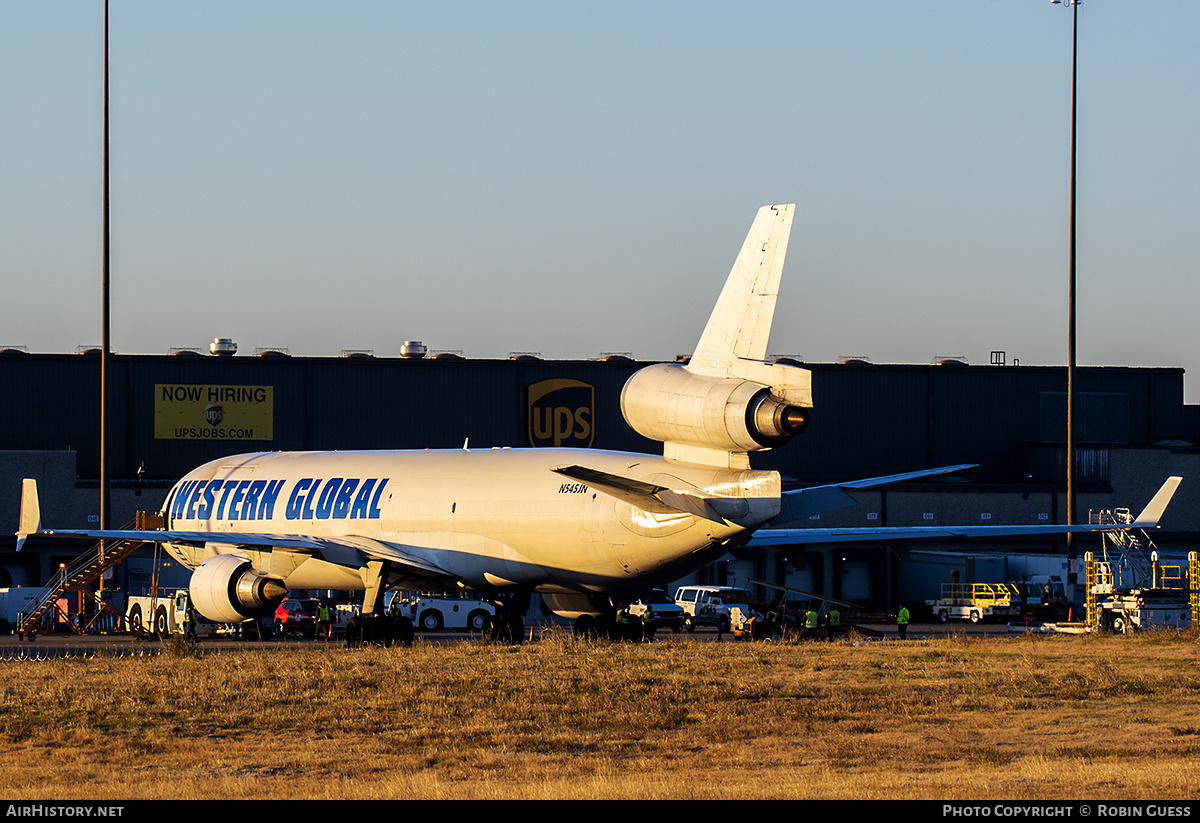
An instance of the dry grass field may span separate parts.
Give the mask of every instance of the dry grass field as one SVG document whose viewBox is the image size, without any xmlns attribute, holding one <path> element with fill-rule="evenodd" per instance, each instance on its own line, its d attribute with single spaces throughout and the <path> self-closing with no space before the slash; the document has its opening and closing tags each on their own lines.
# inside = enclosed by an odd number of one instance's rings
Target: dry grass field
<svg viewBox="0 0 1200 823">
<path fill-rule="evenodd" d="M 408 649 L 324 647 L 0 663 L 0 796 L 17 799 L 262 798 L 654 798 L 1200 799 L 1200 663 L 1195 634 L 1135 637 L 1018 637 L 792 644 L 681 642 L 591 645 L 561 636 L 517 647 L 421 642 Z"/>
</svg>

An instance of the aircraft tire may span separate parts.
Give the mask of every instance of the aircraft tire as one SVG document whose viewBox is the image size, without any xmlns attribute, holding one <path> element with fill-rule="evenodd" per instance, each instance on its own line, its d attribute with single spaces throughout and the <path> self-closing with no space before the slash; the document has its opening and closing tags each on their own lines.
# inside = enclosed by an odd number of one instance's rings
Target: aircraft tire
<svg viewBox="0 0 1200 823">
<path fill-rule="evenodd" d="M 412 645 L 414 640 L 415 634 L 414 626 L 411 620 L 406 617 L 400 617 L 395 619 L 393 629 L 394 642 L 407 647 Z"/>
<path fill-rule="evenodd" d="M 585 614 L 578 617 L 575 621 L 573 628 L 574 636 L 579 639 L 588 640 L 594 640 L 598 634 L 595 617 L 589 614 Z"/>
<path fill-rule="evenodd" d="M 345 643 L 347 648 L 356 648 L 362 645 L 363 639 L 363 635 L 362 622 L 360 616 L 354 615 L 347 620 L 345 628 Z"/>
<path fill-rule="evenodd" d="M 509 643 L 514 645 L 522 643 L 524 638 L 524 624 L 520 617 L 514 615 L 506 621 L 507 635 L 509 636 L 506 638 Z"/>
<path fill-rule="evenodd" d="M 268 639 L 262 625 L 258 620 L 250 620 L 242 623 L 243 637 L 248 640 L 255 641 L 260 641 Z"/>
</svg>

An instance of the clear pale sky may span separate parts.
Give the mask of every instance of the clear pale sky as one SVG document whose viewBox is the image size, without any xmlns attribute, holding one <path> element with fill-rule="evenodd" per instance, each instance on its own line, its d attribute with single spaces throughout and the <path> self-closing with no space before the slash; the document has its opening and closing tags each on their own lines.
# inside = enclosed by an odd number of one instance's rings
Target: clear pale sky
<svg viewBox="0 0 1200 823">
<path fill-rule="evenodd" d="M 333 355 L 350 348 L 394 356 L 404 339 L 481 358 L 534 350 L 549 358 L 585 358 L 619 350 L 649 360 L 690 352 L 759 205 L 798 203 L 770 351 L 820 362 L 856 354 L 880 362 L 924 363 L 943 355 L 985 364 L 993 348 L 1032 366 L 1066 363 L 1071 12 L 1044 0 L 604 3 L 520 2 L 162 2 L 111 0 L 113 348 L 147 354 L 232 336 L 242 349 L 286 345 L 294 355 Z M 1200 46 L 1200 2 L 1089 0 L 1080 9 L 1078 252 L 1080 364 L 1185 367 L 1200 388 Z M 4 290 L 0 344 L 57 353 L 100 342 L 103 2 L 0 0 L 0 259 Z"/>
</svg>

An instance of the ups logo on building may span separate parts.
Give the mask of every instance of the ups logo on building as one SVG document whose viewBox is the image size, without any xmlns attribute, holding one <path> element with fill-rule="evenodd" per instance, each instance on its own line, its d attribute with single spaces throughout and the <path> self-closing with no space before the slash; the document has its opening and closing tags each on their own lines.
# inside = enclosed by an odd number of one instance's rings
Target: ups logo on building
<svg viewBox="0 0 1200 823">
<path fill-rule="evenodd" d="M 594 415 L 595 391 L 593 386 L 574 379 L 550 379 L 533 384 L 528 387 L 528 435 L 530 444 L 536 447 L 591 447 L 594 439 Z"/>
</svg>

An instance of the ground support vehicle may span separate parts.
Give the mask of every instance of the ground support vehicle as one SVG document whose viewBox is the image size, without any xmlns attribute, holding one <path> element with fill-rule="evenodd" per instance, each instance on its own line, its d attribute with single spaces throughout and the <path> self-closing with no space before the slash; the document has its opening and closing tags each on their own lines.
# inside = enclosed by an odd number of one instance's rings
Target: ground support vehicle
<svg viewBox="0 0 1200 823">
<path fill-rule="evenodd" d="M 276 609 L 274 616 L 275 634 L 280 637 L 286 637 L 293 634 L 299 634 L 307 638 L 312 638 L 316 636 L 319 601 L 313 598 L 289 598 L 282 601 Z"/>
<path fill-rule="evenodd" d="M 1096 560 L 1092 552 L 1085 553 L 1087 591 L 1087 613 L 1089 628 L 1125 634 L 1157 628 L 1188 629 L 1197 623 L 1197 593 L 1193 581 L 1191 589 L 1185 585 L 1180 567 L 1159 565 L 1157 551 L 1151 554 L 1150 587 L 1123 588 L 1116 586 L 1111 562 Z M 1200 564 L 1195 551 L 1189 554 L 1190 579 L 1195 582 L 1200 572 Z"/>
<path fill-rule="evenodd" d="M 159 595 L 131 596 L 126 597 L 125 615 L 129 631 L 137 635 L 152 634 L 161 638 L 174 634 L 184 634 L 189 604 L 189 594 L 185 588 Z"/>
<path fill-rule="evenodd" d="M 752 610 L 747 602 L 750 598 L 749 593 L 744 589 L 734 587 L 697 585 L 680 587 L 675 593 L 675 603 L 685 612 L 684 627 L 687 631 L 693 631 L 698 626 L 714 626 L 723 632 L 732 631 L 736 619 L 739 626 L 752 615 Z"/>
<path fill-rule="evenodd" d="M 756 598 L 748 589 L 724 586 L 681 586 L 676 592 L 676 602 L 688 613 L 691 620 L 689 631 L 696 625 L 714 625 L 721 631 L 732 631 L 736 637 L 759 639 L 780 636 L 788 632 L 802 632 L 806 636 L 828 637 L 829 609 L 839 609 L 841 629 L 846 627 L 845 619 L 854 605 L 818 594 L 751 578 L 751 585 L 771 594 Z M 804 629 L 806 613 L 811 610 L 818 613 L 820 625 L 816 633 Z"/>
<path fill-rule="evenodd" d="M 361 607 L 355 604 L 337 604 L 331 608 L 330 639 L 336 640 L 345 638 L 347 624 L 350 619 L 361 614 Z"/>
<path fill-rule="evenodd" d="M 459 596 L 436 593 L 397 592 L 386 595 L 385 610 L 388 615 L 409 617 L 418 631 L 433 632 L 447 629 L 482 632 L 496 613 L 496 608 L 493 604 L 468 596 Z"/>
<path fill-rule="evenodd" d="M 1192 627 L 1191 611 L 1186 592 L 1174 590 L 1133 589 L 1120 593 L 1115 593 L 1101 601 L 1097 617 L 1097 624 L 1100 629 L 1125 634 L 1130 634 L 1140 630 L 1163 628 L 1182 630 Z"/>
<path fill-rule="evenodd" d="M 187 634 L 187 620 L 190 603 L 189 589 L 177 589 L 157 595 L 127 596 L 125 610 L 126 626 L 131 633 L 144 636 L 152 635 L 162 638 L 177 634 Z M 206 620 L 197 613 L 193 612 L 195 623 L 192 635 L 196 637 L 231 637 L 257 639 L 268 639 L 271 629 L 260 626 L 258 621 L 248 620 L 240 624 L 219 624 Z"/>
<path fill-rule="evenodd" d="M 683 632 L 688 615 L 680 606 L 663 598 L 650 601 L 638 600 L 630 604 L 627 611 L 629 622 L 625 624 L 632 638 L 632 634 L 639 634 L 642 639 L 651 639 L 658 630 L 668 630 L 674 633 Z"/>
<path fill-rule="evenodd" d="M 974 624 L 991 619 L 1006 619 L 1014 614 L 1013 601 L 1019 595 L 1015 588 L 1003 583 L 943 583 L 939 599 L 926 601 L 934 616 L 944 623 L 952 620 L 966 620 Z"/>
<path fill-rule="evenodd" d="M 19 614 L 37 599 L 39 592 L 38 588 L 24 587 L 14 587 L 12 588 L 0 588 L 0 631 L 7 633 L 13 632 L 19 624 Z"/>
<path fill-rule="evenodd" d="M 1070 607 L 1065 592 L 1065 587 L 1060 577 L 1047 575 L 1008 582 L 1007 587 L 1015 592 L 1010 604 L 1014 615 L 1029 620 L 1062 620 L 1068 617 Z"/>
</svg>

